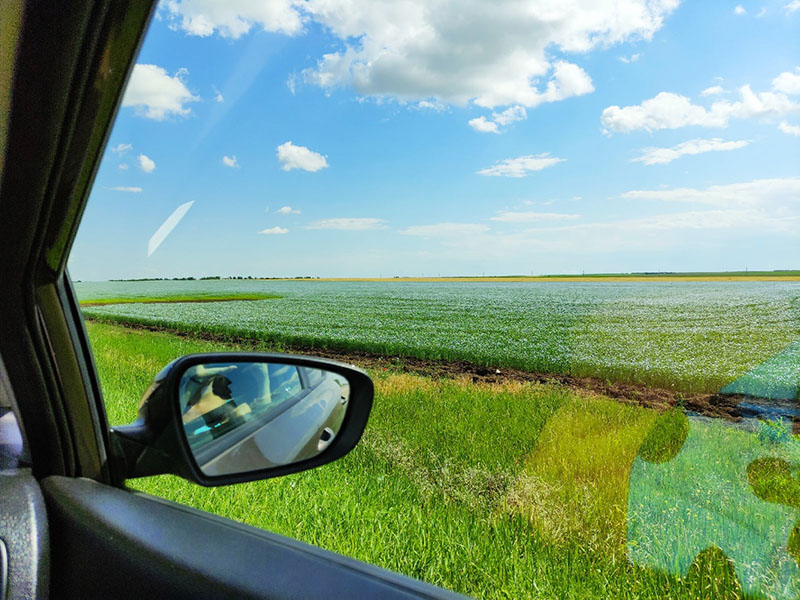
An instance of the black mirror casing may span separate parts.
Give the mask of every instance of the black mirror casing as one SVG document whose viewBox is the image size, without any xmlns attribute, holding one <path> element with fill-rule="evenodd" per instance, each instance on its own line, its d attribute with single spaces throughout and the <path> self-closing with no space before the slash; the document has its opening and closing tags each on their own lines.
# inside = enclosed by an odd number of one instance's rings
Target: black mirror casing
<svg viewBox="0 0 800 600">
<path fill-rule="evenodd" d="M 362 435 L 372 406 L 374 387 L 368 375 L 360 369 L 334 361 L 286 354 L 258 353 L 204 353 L 188 355 L 171 362 L 156 377 L 140 403 L 137 420 L 132 424 L 112 428 L 111 436 L 114 479 L 120 483 L 126 479 L 163 474 L 173 474 L 205 486 L 218 486 L 276 477 L 317 467 L 342 457 L 355 447 Z M 226 363 L 255 363 L 277 363 L 324 370 L 345 377 L 350 385 L 349 405 L 339 432 L 327 448 L 319 454 L 299 462 L 246 472 L 212 476 L 204 474 L 190 450 L 183 426 L 178 400 L 179 386 L 184 373 L 190 368 L 199 365 Z"/>
</svg>

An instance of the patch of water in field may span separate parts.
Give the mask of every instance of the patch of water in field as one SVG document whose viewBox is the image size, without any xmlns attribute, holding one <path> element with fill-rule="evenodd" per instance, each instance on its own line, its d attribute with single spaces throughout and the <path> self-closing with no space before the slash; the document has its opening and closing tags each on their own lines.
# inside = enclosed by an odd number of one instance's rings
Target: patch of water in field
<svg viewBox="0 0 800 600">
<path fill-rule="evenodd" d="M 106 305 L 84 309 L 87 315 L 108 316 L 145 322 L 288 341 L 309 345 L 367 349 L 387 353 L 470 360 L 482 364 L 598 376 L 679 388 L 688 391 L 715 391 L 777 354 L 800 337 L 800 282 L 357 282 L 214 280 L 81 283 L 75 285 L 81 300 L 123 297 L 239 293 L 270 293 L 282 298 L 247 302 Z M 800 375 L 799 365 L 788 365 L 774 376 L 783 385 L 796 386 Z"/>
</svg>

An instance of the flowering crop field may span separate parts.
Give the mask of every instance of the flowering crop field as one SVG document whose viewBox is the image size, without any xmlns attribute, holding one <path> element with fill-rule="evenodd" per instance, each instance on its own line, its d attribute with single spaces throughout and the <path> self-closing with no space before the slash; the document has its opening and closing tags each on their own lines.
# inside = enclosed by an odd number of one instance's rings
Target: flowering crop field
<svg viewBox="0 0 800 600">
<path fill-rule="evenodd" d="M 238 281 L 240 280 L 76 283 L 76 290 L 81 301 L 119 298 L 261 294 L 279 296 L 263 300 L 195 303 L 138 303 L 83 307 L 87 316 L 104 320 L 162 326 L 175 329 L 265 340 L 292 347 L 363 350 L 382 354 L 465 361 L 498 368 L 511 367 L 540 372 L 585 375 L 694 392 L 715 392 L 782 352 L 800 337 L 800 282 L 774 282 L 450 282 Z M 784 361 L 781 368 L 767 371 L 773 383 L 795 389 L 800 378 L 800 364 Z"/>
</svg>

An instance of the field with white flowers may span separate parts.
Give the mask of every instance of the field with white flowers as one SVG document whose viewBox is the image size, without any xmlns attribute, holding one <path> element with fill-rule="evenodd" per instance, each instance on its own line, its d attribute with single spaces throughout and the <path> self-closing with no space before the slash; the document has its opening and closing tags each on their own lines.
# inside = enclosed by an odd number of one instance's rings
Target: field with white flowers
<svg viewBox="0 0 800 600">
<path fill-rule="evenodd" d="M 379 282 L 222 280 L 80 283 L 76 285 L 80 301 L 95 303 L 84 307 L 85 316 L 106 321 L 155 325 L 184 332 L 214 334 L 229 338 L 262 340 L 293 349 L 359 350 L 377 354 L 463 361 L 496 368 L 511 367 L 536 372 L 591 376 L 688 392 L 715 392 L 789 347 L 800 335 L 800 282 L 752 281 L 719 282 L 677 281 L 618 282 Z M 800 368 L 786 365 L 767 374 L 774 384 L 797 385 Z"/>
</svg>

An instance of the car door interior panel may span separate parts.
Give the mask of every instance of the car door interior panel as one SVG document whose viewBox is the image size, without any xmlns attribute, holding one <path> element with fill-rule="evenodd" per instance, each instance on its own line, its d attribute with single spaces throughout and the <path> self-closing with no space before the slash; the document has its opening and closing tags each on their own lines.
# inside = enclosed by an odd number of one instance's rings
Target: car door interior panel
<svg viewBox="0 0 800 600">
<path fill-rule="evenodd" d="M 104 485 L 88 479 L 53 476 L 45 479 L 42 485 L 47 504 L 52 534 L 53 587 L 60 597 L 77 598 L 232 598 L 295 598 L 326 600 L 332 598 L 457 598 L 461 596 L 413 579 L 265 531 L 164 500 Z"/>
</svg>

